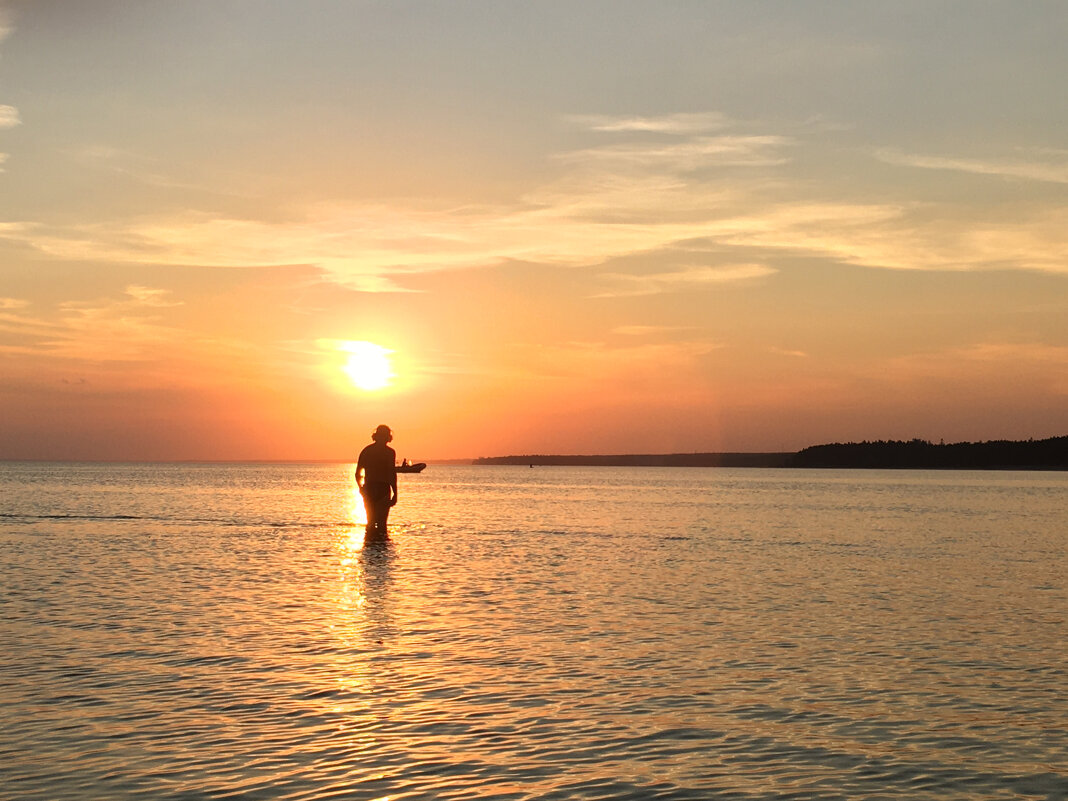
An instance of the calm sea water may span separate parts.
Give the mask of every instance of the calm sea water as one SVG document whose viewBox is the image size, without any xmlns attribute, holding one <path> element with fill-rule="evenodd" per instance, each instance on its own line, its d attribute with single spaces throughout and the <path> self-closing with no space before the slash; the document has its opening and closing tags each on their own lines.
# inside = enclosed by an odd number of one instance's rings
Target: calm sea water
<svg viewBox="0 0 1068 801">
<path fill-rule="evenodd" d="M 935 799 L 1068 798 L 1068 474 L 611 468 L 430 467 L 422 476 L 403 476 L 389 543 L 365 544 L 349 465 L 77 465 L 8 463 L 0 466 L 0 797 L 14 799 Z"/>
</svg>

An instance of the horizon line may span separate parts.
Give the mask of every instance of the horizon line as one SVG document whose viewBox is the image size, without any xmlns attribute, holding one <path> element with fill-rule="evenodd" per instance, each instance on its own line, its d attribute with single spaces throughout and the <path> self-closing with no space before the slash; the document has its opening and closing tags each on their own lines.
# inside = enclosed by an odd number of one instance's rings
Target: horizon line
<svg viewBox="0 0 1068 801">
<path fill-rule="evenodd" d="M 419 459 L 412 462 L 424 461 L 428 464 L 474 465 L 479 460 L 546 458 L 619 458 L 689 456 L 776 456 L 795 455 L 807 449 L 835 445 L 847 445 L 921 442 L 929 445 L 946 447 L 990 443 L 1012 443 L 1023 444 L 1068 438 L 1068 434 L 1037 438 L 1019 439 L 994 439 L 935 443 L 929 440 L 918 438 L 895 440 L 873 440 L 825 442 L 807 445 L 798 450 L 756 451 L 696 451 L 608 453 L 533 453 L 484 456 L 448 457 Z M 44 457 L 14 458 L 0 456 L 0 463 L 30 462 L 35 463 L 128 464 L 355 464 L 356 458 L 269 458 L 265 459 L 247 458 L 218 459 L 204 458 L 169 459 L 137 458 L 54 458 Z"/>
</svg>

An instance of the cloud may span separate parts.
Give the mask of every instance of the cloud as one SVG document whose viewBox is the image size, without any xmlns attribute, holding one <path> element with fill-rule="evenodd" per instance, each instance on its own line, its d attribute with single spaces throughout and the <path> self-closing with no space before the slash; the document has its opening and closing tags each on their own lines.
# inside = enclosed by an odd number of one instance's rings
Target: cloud
<svg viewBox="0 0 1068 801">
<path fill-rule="evenodd" d="M 16 337 L 24 344 L 0 348 L 0 352 L 90 361 L 98 363 L 154 360 L 172 345 L 191 342 L 192 337 L 188 333 L 161 323 L 155 311 L 164 307 L 179 305 L 165 300 L 168 291 L 141 286 L 129 286 L 121 298 L 103 298 L 89 302 L 71 301 L 60 304 L 53 313 L 25 314 L 18 312 L 30 305 L 16 299 L 3 299 L 0 308 L 9 312 L 0 314 L 0 331 Z"/>
<path fill-rule="evenodd" d="M 16 107 L 9 105 L 0 104 L 0 130 L 16 127 L 21 123 L 20 115 Z M 0 7 L 0 41 L 6 38 L 12 30 L 6 9 Z M 3 164 L 8 160 L 8 153 L 0 153 L 0 172 L 4 172 Z"/>
<path fill-rule="evenodd" d="M 611 330 L 613 334 L 636 337 L 663 334 L 667 334 L 682 331 L 693 330 L 692 327 L 678 326 L 627 325 L 623 326 L 618 326 Z"/>
<path fill-rule="evenodd" d="M 738 261 L 763 263 L 772 252 L 876 268 L 935 270 L 1023 269 L 1068 273 L 1068 206 L 1047 205 L 1011 222 L 969 206 L 839 200 L 833 189 L 790 178 L 787 151 L 803 147 L 807 140 L 768 132 L 758 135 L 707 135 L 705 129 L 729 124 L 722 115 L 712 113 L 655 117 L 582 117 L 604 144 L 557 155 L 555 175 L 509 202 L 492 205 L 435 205 L 431 202 L 357 203 L 316 203 L 283 217 L 250 220 L 200 211 L 59 226 L 24 221 L 0 223 L 0 237 L 60 259 L 96 262 L 212 266 L 228 268 L 315 265 L 337 283 L 365 292 L 411 292 L 410 275 L 487 267 L 512 261 L 592 269 L 625 255 L 674 251 L 681 257 L 695 239 L 751 255 Z M 759 277 L 751 264 L 744 272 L 705 268 L 641 277 L 613 276 L 622 294 L 647 294 Z M 723 166 L 761 167 L 742 176 L 701 170 Z M 1049 151 L 1041 154 L 1050 170 L 1065 159 L 1064 153 Z M 106 147 L 86 155 L 107 160 L 118 156 Z M 627 131 L 627 142 L 619 142 L 615 131 Z"/>
<path fill-rule="evenodd" d="M 1045 208 L 1018 222 L 961 216 L 958 209 L 918 203 L 907 205 L 785 203 L 769 205 L 754 216 L 737 217 L 716 226 L 715 241 L 739 247 L 776 250 L 797 255 L 823 257 L 846 264 L 887 269 L 948 271 L 1021 269 L 1068 274 L 1068 207 Z"/>
<path fill-rule="evenodd" d="M 248 194 L 232 191 L 231 186 L 238 182 L 236 176 L 232 172 L 214 185 L 193 182 L 185 178 L 177 178 L 167 174 L 159 159 L 133 151 L 117 148 L 107 144 L 95 143 L 61 151 L 77 165 L 94 170 L 106 170 L 144 185 L 166 189 L 189 190 L 214 197 L 229 198 L 249 198 Z"/>
<path fill-rule="evenodd" d="M 21 124 L 21 120 L 19 114 L 18 109 L 9 105 L 0 105 L 0 129 L 11 128 Z"/>
<path fill-rule="evenodd" d="M 954 351 L 952 356 L 975 362 L 993 362 L 1015 364 L 1026 362 L 1059 365 L 1068 370 L 1068 346 L 1054 345 L 1038 342 L 1024 342 L 1022 343 L 981 343 Z M 1067 371 L 1061 375 L 1068 375 Z"/>
<path fill-rule="evenodd" d="M 1001 159 L 986 160 L 910 154 L 884 149 L 876 152 L 876 158 L 888 164 L 926 169 L 946 170 L 998 177 L 1057 183 L 1068 183 L 1068 151 L 1049 149 L 1034 149 L 1027 152 L 1031 158 Z"/>
<path fill-rule="evenodd" d="M 623 144 L 597 147 L 559 155 L 558 160 L 585 164 L 591 161 L 612 162 L 643 167 L 665 167 L 674 171 L 686 171 L 709 167 L 761 167 L 782 165 L 790 160 L 782 154 L 783 148 L 794 143 L 792 139 L 780 136 L 733 136 L 695 137 L 679 143 L 666 144 L 654 143 Z"/>
<path fill-rule="evenodd" d="M 576 267 L 596 266 L 624 255 L 674 249 L 684 253 L 693 239 L 759 253 L 764 260 L 769 250 L 869 267 L 930 270 L 1021 269 L 1068 272 L 1068 208 L 1051 207 L 1018 222 L 962 218 L 928 205 L 816 202 L 794 199 L 781 186 L 689 180 L 654 170 L 631 173 L 610 168 L 573 172 L 510 205 L 431 208 L 378 205 L 319 205 L 306 208 L 305 219 L 281 221 L 238 219 L 197 213 L 60 227 L 26 223 L 0 224 L 0 238 L 28 246 L 52 257 L 70 260 L 246 267 L 314 264 L 340 284 L 369 293 L 407 290 L 405 276 L 428 272 L 486 267 L 514 261 Z"/>
<path fill-rule="evenodd" d="M 33 229 L 40 227 L 39 224 L 23 222 L 0 222 L 0 239 L 7 238 L 9 239 L 20 240 L 29 238 L 32 234 Z"/>
<path fill-rule="evenodd" d="M 151 288 L 138 285 L 131 285 L 126 288 L 125 293 L 140 305 L 151 307 L 166 307 L 183 305 L 181 302 L 172 302 L 165 299 L 170 294 L 169 290 Z"/>
<path fill-rule="evenodd" d="M 680 135 L 687 135 L 720 130 L 732 124 L 729 118 L 719 112 L 704 112 L 702 113 L 680 113 L 656 116 L 573 115 L 567 118 L 571 122 L 590 131 L 610 133 L 654 133 Z"/>
<path fill-rule="evenodd" d="M 602 274 L 603 278 L 622 284 L 623 288 L 616 291 L 608 291 L 594 296 L 605 298 L 647 295 L 684 290 L 691 290 L 709 285 L 720 285 L 752 280 L 769 276 L 778 272 L 774 268 L 761 264 L 738 264 L 720 267 L 698 266 L 670 273 L 638 274 L 626 274 L 612 273 Z"/>
<path fill-rule="evenodd" d="M 776 347 L 769 347 L 768 352 L 778 355 L 781 355 L 796 358 L 808 358 L 809 354 L 805 351 L 789 349 L 785 349 Z"/>
</svg>

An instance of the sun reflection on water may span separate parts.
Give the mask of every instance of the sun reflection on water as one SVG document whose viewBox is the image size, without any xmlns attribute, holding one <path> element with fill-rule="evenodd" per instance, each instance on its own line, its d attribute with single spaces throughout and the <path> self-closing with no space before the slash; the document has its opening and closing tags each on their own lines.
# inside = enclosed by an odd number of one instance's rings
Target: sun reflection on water
<svg viewBox="0 0 1068 801">
<path fill-rule="evenodd" d="M 349 483 L 350 490 L 347 495 L 347 506 L 348 514 L 347 519 L 360 526 L 365 526 L 367 522 L 366 512 L 361 495 L 355 481 L 355 466 L 352 466 L 352 471 Z"/>
</svg>

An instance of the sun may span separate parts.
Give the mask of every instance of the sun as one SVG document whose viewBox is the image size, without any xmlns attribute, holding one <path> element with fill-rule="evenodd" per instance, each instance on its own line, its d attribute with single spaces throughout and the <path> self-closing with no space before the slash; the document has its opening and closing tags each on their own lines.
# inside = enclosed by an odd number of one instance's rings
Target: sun
<svg viewBox="0 0 1068 801">
<path fill-rule="evenodd" d="M 381 389 L 389 385 L 394 376 L 389 356 L 392 351 L 373 343 L 364 341 L 350 341 L 339 344 L 339 349 L 350 355 L 342 368 L 353 385 L 361 390 L 370 391 Z"/>
</svg>

